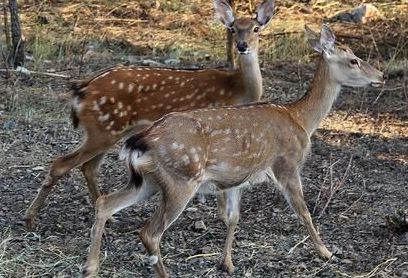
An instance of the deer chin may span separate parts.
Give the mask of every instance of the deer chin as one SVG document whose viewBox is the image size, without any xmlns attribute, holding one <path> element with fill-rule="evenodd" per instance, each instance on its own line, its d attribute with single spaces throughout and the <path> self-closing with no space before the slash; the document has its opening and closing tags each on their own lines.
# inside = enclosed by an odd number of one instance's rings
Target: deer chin
<svg viewBox="0 0 408 278">
<path fill-rule="evenodd" d="M 244 51 L 239 51 L 237 52 L 241 55 L 246 55 L 251 54 L 251 51 L 248 49 Z"/>
</svg>

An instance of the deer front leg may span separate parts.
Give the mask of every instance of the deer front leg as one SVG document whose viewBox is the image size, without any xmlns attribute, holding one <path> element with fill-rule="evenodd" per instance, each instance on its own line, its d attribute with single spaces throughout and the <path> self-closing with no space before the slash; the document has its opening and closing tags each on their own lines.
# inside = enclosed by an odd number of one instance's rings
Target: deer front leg
<svg viewBox="0 0 408 278">
<path fill-rule="evenodd" d="M 304 199 L 300 177 L 296 170 L 294 170 L 291 175 L 287 176 L 286 177 L 284 173 L 276 174 L 279 183 L 284 194 L 286 199 L 293 209 L 297 215 L 301 220 L 306 227 L 316 250 L 318 251 L 319 255 L 325 258 L 329 259 L 332 257 L 332 253 L 327 249 L 316 230 L 313 224 L 311 216 Z"/>
<path fill-rule="evenodd" d="M 227 235 L 224 248 L 223 257 L 220 266 L 221 268 L 231 274 L 235 269 L 232 260 L 232 246 L 234 238 L 234 233 L 238 223 L 239 219 L 239 212 L 240 206 L 241 192 L 239 188 L 232 188 L 232 189 L 217 194 L 217 202 L 219 215 L 225 223 L 227 227 Z"/>
</svg>

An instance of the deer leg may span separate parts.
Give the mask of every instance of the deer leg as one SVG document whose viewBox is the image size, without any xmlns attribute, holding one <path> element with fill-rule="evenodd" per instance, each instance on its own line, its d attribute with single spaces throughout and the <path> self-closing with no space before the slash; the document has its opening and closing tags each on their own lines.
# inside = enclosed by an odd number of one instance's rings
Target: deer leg
<svg viewBox="0 0 408 278">
<path fill-rule="evenodd" d="M 315 228 L 313 224 L 311 216 L 305 202 L 302 190 L 302 186 L 299 174 L 296 173 L 294 176 L 290 177 L 287 181 L 283 183 L 281 181 L 282 190 L 284 194 L 286 199 L 293 209 L 297 215 L 301 220 L 306 227 L 313 243 L 320 256 L 330 259 L 332 257 L 332 253 L 328 250 L 322 241 Z"/>
<path fill-rule="evenodd" d="M 218 216 L 225 224 L 227 223 L 226 208 L 226 199 L 225 192 L 223 191 L 216 193 L 217 207 L 217 212 Z"/>
<path fill-rule="evenodd" d="M 128 186 L 120 190 L 114 192 L 108 195 L 103 195 L 98 198 L 96 202 L 96 207 L 95 222 L 91 231 L 91 244 L 86 263 L 83 269 L 83 277 L 93 277 L 97 272 L 99 264 L 99 260 L 102 236 L 103 234 L 106 221 L 112 217 L 112 215 L 127 207 L 147 199 L 154 194 L 157 190 L 152 186 L 147 183 L 143 182 L 142 185 L 136 185 L 130 182 Z"/>
<path fill-rule="evenodd" d="M 111 142 L 104 142 L 86 141 L 80 148 L 75 151 L 71 153 L 58 158 L 53 162 L 51 166 L 48 174 L 44 180 L 41 187 L 33 201 L 31 203 L 25 214 L 25 218 L 26 224 L 31 229 L 35 227 L 35 219 L 37 215 L 39 210 L 42 208 L 47 197 L 59 179 L 67 173 L 72 169 L 86 162 L 102 151 L 105 150 L 111 146 Z"/>
<path fill-rule="evenodd" d="M 94 157 L 83 164 L 81 169 L 86 180 L 86 184 L 91 195 L 91 197 L 94 203 L 96 203 L 96 201 L 101 194 L 100 193 L 97 180 L 97 176 L 99 167 L 105 155 L 105 153 L 100 153 Z"/>
<path fill-rule="evenodd" d="M 160 206 L 158 207 L 150 221 L 143 228 L 140 233 L 140 237 L 146 249 L 149 256 L 149 262 L 153 265 L 156 272 L 159 277 L 164 278 L 170 277 L 169 276 L 164 266 L 160 251 L 160 241 L 165 230 L 177 219 L 184 209 L 195 193 L 196 185 L 187 184 L 183 184 L 176 188 L 172 187 L 168 190 L 164 189 L 162 193 L 162 198 Z"/>
<path fill-rule="evenodd" d="M 234 271 L 235 268 L 232 261 L 232 246 L 234 238 L 234 233 L 238 223 L 239 219 L 239 208 L 240 204 L 241 192 L 239 188 L 234 188 L 223 192 L 223 203 L 220 205 L 224 205 L 223 211 L 224 211 L 222 216 L 225 223 L 227 227 L 227 235 L 224 248 L 223 259 L 220 266 L 230 274 Z M 218 201 L 218 195 L 217 198 Z"/>
</svg>

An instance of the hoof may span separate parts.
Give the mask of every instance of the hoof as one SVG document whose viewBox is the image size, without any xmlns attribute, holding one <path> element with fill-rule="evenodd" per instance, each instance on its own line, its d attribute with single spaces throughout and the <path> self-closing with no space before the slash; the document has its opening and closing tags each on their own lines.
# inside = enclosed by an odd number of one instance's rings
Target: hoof
<svg viewBox="0 0 408 278">
<path fill-rule="evenodd" d="M 30 217 L 26 217 L 28 216 L 24 217 L 25 227 L 26 225 L 27 229 L 32 230 L 34 230 L 36 226 L 36 220 L 35 222 L 34 218 Z"/>
<path fill-rule="evenodd" d="M 113 216 L 107 219 L 107 223 L 111 225 L 115 223 L 116 221 L 116 220 Z"/>
<path fill-rule="evenodd" d="M 89 266 L 85 265 L 82 271 L 82 278 L 89 278 L 94 277 L 96 273 L 96 269 L 95 269 L 91 267 L 87 267 Z"/>
<path fill-rule="evenodd" d="M 221 270 L 228 273 L 228 274 L 232 274 L 234 272 L 235 268 L 235 267 L 232 262 L 229 263 L 225 262 L 221 262 L 218 267 Z"/>
<path fill-rule="evenodd" d="M 342 257 L 342 256 L 337 255 L 339 254 L 332 254 L 331 258 L 330 256 L 330 261 L 335 262 L 339 262 Z"/>
</svg>

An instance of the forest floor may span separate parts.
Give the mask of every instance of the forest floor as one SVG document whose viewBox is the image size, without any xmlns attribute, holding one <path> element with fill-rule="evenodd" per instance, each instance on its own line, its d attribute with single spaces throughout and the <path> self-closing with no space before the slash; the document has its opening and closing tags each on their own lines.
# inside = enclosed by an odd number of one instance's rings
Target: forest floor
<svg viewBox="0 0 408 278">
<path fill-rule="evenodd" d="M 55 1 L 37 6 L 22 6 L 21 11 L 28 43 L 29 58 L 25 67 L 33 72 L 30 76 L 1 72 L 0 87 L 0 277 L 78 277 L 87 254 L 94 211 L 80 171 L 75 170 L 60 180 L 40 213 L 37 227 L 30 231 L 24 226 L 23 215 L 45 176 L 52 159 L 79 146 L 82 136 L 81 132 L 73 129 L 69 120 L 70 96 L 68 89 L 68 80 L 90 76 L 91 72 L 111 65 L 128 61 L 132 64 L 141 64 L 147 60 L 162 63 L 169 59 L 178 66 L 219 66 L 223 57 L 223 29 L 215 24 L 210 1 L 160 1 L 105 1 L 71 1 L 67 4 Z M 260 184 L 245 190 L 241 205 L 241 217 L 234 244 L 233 257 L 236 269 L 232 277 L 408 277 L 408 114 L 407 29 L 408 7 L 403 1 L 372 1 L 384 15 L 364 24 L 332 23 L 339 40 L 349 44 L 359 56 L 386 70 L 388 78 L 385 87 L 378 89 L 343 89 L 331 112 L 312 137 L 312 150 L 302 171 L 305 199 L 324 242 L 340 258 L 333 262 L 319 258 L 307 236 L 307 232 L 273 184 Z M 303 52 L 294 49 L 303 38 L 301 32 L 305 22 L 317 30 L 322 18 L 328 18 L 336 12 L 355 5 L 356 1 L 319 6 L 320 0 L 312 7 L 290 1 L 280 1 L 276 14 L 262 38 L 260 56 L 265 92 L 264 98 L 282 105 L 303 96 L 315 68 L 315 60 L 307 49 Z M 194 200 L 165 234 L 161 248 L 165 264 L 173 277 L 224 277 L 229 275 L 217 269 L 226 233 L 225 225 L 217 218 L 215 196 L 207 196 L 205 204 Z M 157 195 L 152 200 L 122 211 L 115 216 L 117 221 L 108 225 L 104 239 L 99 277 L 154 277 L 151 267 L 146 265 L 144 248 L 138 236 L 138 231 L 153 213 L 158 199 Z M 99 178 L 102 192 L 110 192 L 126 184 L 127 178 L 125 167 L 118 157 L 119 145 L 106 156 Z M 197 229 L 196 221 L 204 221 L 205 227 Z"/>
</svg>

